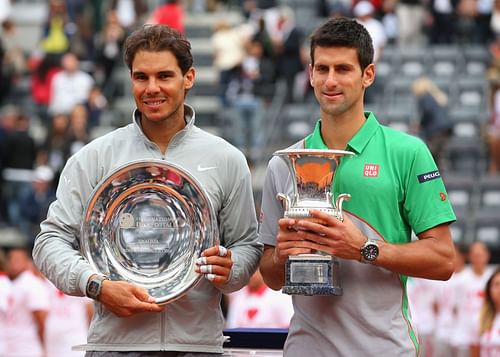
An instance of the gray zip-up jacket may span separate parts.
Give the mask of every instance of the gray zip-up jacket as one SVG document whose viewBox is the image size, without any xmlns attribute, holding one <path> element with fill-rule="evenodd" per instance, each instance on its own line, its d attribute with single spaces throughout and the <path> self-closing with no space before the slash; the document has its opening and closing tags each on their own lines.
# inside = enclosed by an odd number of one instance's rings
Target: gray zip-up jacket
<svg viewBox="0 0 500 357">
<path fill-rule="evenodd" d="M 88 336 L 87 350 L 102 351 L 160 351 L 165 350 L 222 353 L 224 319 L 220 307 L 221 294 L 238 290 L 244 286 L 257 267 L 262 253 L 262 246 L 257 241 L 257 222 L 251 186 L 251 176 L 243 154 L 224 140 L 202 130 L 194 125 L 194 110 L 186 104 L 186 127 L 173 137 L 165 153 L 161 153 L 158 146 L 149 140 L 142 131 L 138 111 L 134 112 L 133 123 L 98 138 L 87 145 L 70 158 L 62 172 L 57 192 L 57 199 L 50 207 L 47 219 L 41 225 L 41 231 L 36 240 L 33 252 L 35 264 L 57 288 L 69 295 L 83 296 L 88 279 L 95 272 L 80 252 L 80 228 L 87 202 L 96 185 L 113 170 L 132 161 L 149 158 L 166 160 L 182 167 L 195 177 L 208 194 L 217 215 L 221 244 L 232 250 L 233 266 L 230 279 L 222 288 L 215 288 L 206 278 L 180 299 L 167 305 L 163 313 L 142 313 L 126 318 L 120 318 L 108 311 L 99 302 L 94 304 L 95 310 Z M 216 169 L 204 170 L 198 167 L 216 167 Z"/>
</svg>

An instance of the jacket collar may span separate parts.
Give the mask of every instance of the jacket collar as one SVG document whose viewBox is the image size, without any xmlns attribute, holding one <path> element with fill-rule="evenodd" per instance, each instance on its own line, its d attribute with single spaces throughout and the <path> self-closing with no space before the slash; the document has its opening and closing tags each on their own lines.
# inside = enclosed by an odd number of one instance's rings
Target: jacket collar
<svg viewBox="0 0 500 357">
<path fill-rule="evenodd" d="M 173 145 L 187 135 L 191 130 L 194 126 L 195 122 L 195 112 L 193 107 L 187 104 L 184 104 L 184 110 L 186 126 L 181 130 L 175 134 L 176 135 L 172 138 L 172 142 L 168 146 Z M 144 133 L 142 129 L 141 120 L 141 112 L 136 108 L 133 112 L 133 123 L 134 125 L 140 133 L 146 140 L 150 141 Z"/>
</svg>

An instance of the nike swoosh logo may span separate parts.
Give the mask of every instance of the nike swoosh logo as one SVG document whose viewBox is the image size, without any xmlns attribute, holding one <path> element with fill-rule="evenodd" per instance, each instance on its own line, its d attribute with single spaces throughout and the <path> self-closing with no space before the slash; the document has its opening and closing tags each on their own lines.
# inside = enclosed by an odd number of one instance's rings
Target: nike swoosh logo
<svg viewBox="0 0 500 357">
<path fill-rule="evenodd" d="M 68 185 L 72 182 L 71 181 L 68 177 L 64 175 L 63 177 L 66 185 L 67 183 Z"/>
<path fill-rule="evenodd" d="M 197 170 L 197 171 L 202 172 L 214 169 L 218 168 L 215 166 L 207 167 L 203 167 L 200 165 L 198 165 Z"/>
</svg>

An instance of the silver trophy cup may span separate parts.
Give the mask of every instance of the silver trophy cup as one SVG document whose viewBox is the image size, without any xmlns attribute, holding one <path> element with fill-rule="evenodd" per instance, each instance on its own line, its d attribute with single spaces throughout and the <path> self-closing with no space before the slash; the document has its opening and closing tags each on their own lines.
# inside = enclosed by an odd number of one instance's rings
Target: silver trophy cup
<svg viewBox="0 0 500 357">
<path fill-rule="evenodd" d="M 291 197 L 280 192 L 276 197 L 282 201 L 284 208 L 284 216 L 288 218 L 317 220 L 311 217 L 309 210 L 314 208 L 343 221 L 342 206 L 343 201 L 350 199 L 350 195 L 346 193 L 339 194 L 337 198 L 333 198 L 332 187 L 336 170 L 342 157 L 355 155 L 351 151 L 335 150 L 291 149 L 277 151 L 273 154 L 283 159 L 289 168 L 293 182 L 293 193 Z M 340 264 L 338 258 L 321 252 L 310 254 L 301 254 L 289 257 L 286 264 L 285 277 L 285 284 L 282 289 L 284 293 L 294 295 L 342 295 L 342 289 L 340 279 Z"/>
</svg>

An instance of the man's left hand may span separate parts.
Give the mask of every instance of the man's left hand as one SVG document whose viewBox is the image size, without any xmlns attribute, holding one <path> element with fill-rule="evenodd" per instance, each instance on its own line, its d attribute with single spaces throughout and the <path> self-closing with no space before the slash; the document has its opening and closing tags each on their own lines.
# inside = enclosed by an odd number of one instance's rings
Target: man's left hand
<svg viewBox="0 0 500 357">
<path fill-rule="evenodd" d="M 303 244 L 314 250 L 318 250 L 337 257 L 345 259 L 360 260 L 360 249 L 367 238 L 345 214 L 343 222 L 336 218 L 318 210 L 310 209 L 311 217 L 324 223 L 322 224 L 316 223 L 310 220 L 304 219 L 298 221 L 297 225 L 299 228 L 298 233 L 304 241 Z"/>
<path fill-rule="evenodd" d="M 197 259 L 195 271 L 201 274 L 216 286 L 224 285 L 229 279 L 233 263 L 231 256 L 233 255 L 230 250 L 220 245 L 209 248 L 202 252 L 201 257 Z"/>
</svg>

